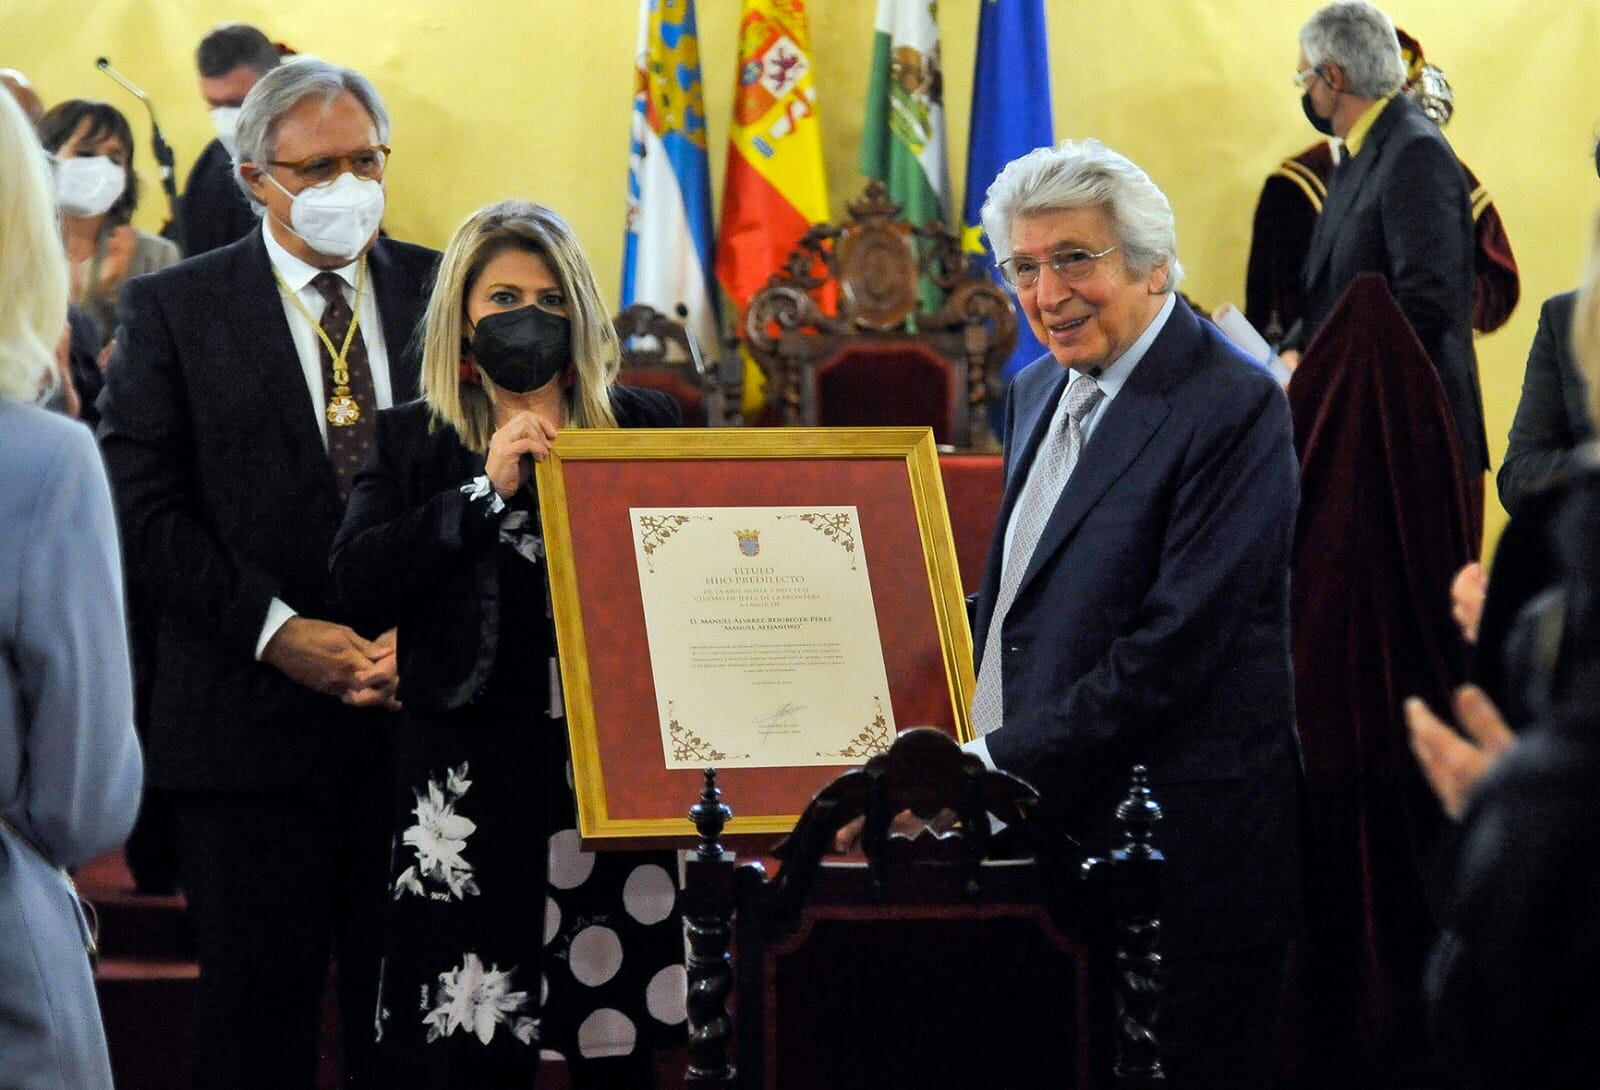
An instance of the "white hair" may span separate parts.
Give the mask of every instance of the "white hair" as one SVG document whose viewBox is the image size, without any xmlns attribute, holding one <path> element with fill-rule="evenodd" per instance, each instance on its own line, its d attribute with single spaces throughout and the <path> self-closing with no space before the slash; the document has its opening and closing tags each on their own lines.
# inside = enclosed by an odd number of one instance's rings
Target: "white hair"
<svg viewBox="0 0 1600 1090">
<path fill-rule="evenodd" d="M 1104 207 L 1112 218 L 1122 257 L 1129 270 L 1140 277 L 1164 265 L 1168 272 L 1162 292 L 1175 291 L 1184 273 L 1177 256 L 1175 223 L 1169 199 L 1138 165 L 1093 138 L 1080 142 L 1065 140 L 1057 147 L 1041 147 L 1009 163 L 989 187 L 981 213 L 982 225 L 999 262 L 1011 256 L 1013 222 L 1020 217 L 1083 207 Z"/>
<path fill-rule="evenodd" d="M 1309 65 L 1316 69 L 1330 62 L 1339 66 L 1345 75 L 1350 93 L 1360 98 L 1379 99 L 1397 90 L 1405 83 L 1406 69 L 1394 25 L 1385 13 L 1365 0 L 1337 0 L 1316 11 L 1298 32 L 1301 48 Z"/>
<path fill-rule="evenodd" d="M 37 397 L 44 374 L 54 367 L 55 348 L 67 324 L 68 274 L 52 184 L 35 130 L 11 95 L 0 93 L 0 394 L 32 402 Z"/>
<path fill-rule="evenodd" d="M 355 97 L 375 124 L 379 143 L 386 144 L 390 133 L 389 115 L 374 86 L 359 73 L 310 56 L 299 56 L 291 59 L 268 72 L 254 85 L 242 103 L 236 126 L 237 148 L 234 158 L 234 179 L 257 215 L 264 214 L 264 208 L 238 173 L 239 163 L 250 162 L 265 170 L 274 153 L 278 126 L 283 116 L 308 97 L 320 94 L 326 107 L 347 91 Z"/>
</svg>

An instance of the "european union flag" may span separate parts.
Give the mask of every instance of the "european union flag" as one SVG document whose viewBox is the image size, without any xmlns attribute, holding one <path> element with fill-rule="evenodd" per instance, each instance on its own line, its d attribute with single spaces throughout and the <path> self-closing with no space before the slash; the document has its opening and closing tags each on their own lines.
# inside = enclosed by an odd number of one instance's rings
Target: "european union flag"
<svg viewBox="0 0 1600 1090">
<path fill-rule="evenodd" d="M 980 10 L 963 215 L 963 244 L 975 267 L 999 278 L 990 251 L 981 239 L 979 215 L 987 189 L 1007 163 L 1033 149 L 1054 144 L 1047 37 L 1043 0 L 982 0 Z M 1046 352 L 1019 312 L 1018 347 L 1002 369 L 1002 388 L 1021 368 Z M 997 398 L 990 418 L 997 430 L 1001 401 Z"/>
</svg>

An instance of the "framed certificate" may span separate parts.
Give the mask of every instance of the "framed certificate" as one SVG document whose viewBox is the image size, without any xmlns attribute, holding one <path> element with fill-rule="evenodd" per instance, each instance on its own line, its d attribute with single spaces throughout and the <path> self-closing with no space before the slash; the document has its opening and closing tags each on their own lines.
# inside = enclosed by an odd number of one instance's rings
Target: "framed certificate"
<svg viewBox="0 0 1600 1090">
<path fill-rule="evenodd" d="M 816 791 L 841 772 L 888 748 L 900 728 L 931 725 L 966 741 L 973 680 L 971 641 L 932 434 L 927 428 L 565 430 L 537 472 L 581 835 L 588 848 L 694 841 L 686 814 L 711 766 L 735 814 L 729 836 L 785 834 Z"/>
</svg>

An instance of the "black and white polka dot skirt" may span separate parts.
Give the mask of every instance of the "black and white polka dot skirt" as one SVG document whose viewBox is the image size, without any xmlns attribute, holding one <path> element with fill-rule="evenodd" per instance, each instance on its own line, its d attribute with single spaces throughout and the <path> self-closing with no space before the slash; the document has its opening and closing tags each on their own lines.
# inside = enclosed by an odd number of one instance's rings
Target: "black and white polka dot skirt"
<svg viewBox="0 0 1600 1090">
<path fill-rule="evenodd" d="M 376 1028 L 384 1087 L 479 1087 L 529 1085 L 541 1057 L 581 1061 L 635 1055 L 680 1043 L 685 1037 L 683 937 L 677 902 L 676 857 L 672 852 L 581 852 L 578 847 L 563 724 L 519 701 L 520 714 L 501 700 L 489 699 L 428 723 L 408 711 L 399 749 L 402 801 L 392 853 L 390 902 Z"/>
</svg>

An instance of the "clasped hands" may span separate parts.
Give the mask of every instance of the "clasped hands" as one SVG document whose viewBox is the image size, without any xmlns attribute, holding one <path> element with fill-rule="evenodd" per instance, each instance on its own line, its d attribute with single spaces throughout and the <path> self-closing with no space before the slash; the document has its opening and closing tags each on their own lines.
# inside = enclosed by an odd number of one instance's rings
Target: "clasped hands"
<svg viewBox="0 0 1600 1090">
<path fill-rule="evenodd" d="M 401 706 L 395 696 L 398 682 L 395 629 L 390 629 L 374 640 L 367 640 L 348 626 L 296 615 L 283 622 L 262 651 L 262 658 L 299 684 L 357 707 L 383 707 L 396 711 Z"/>
</svg>

